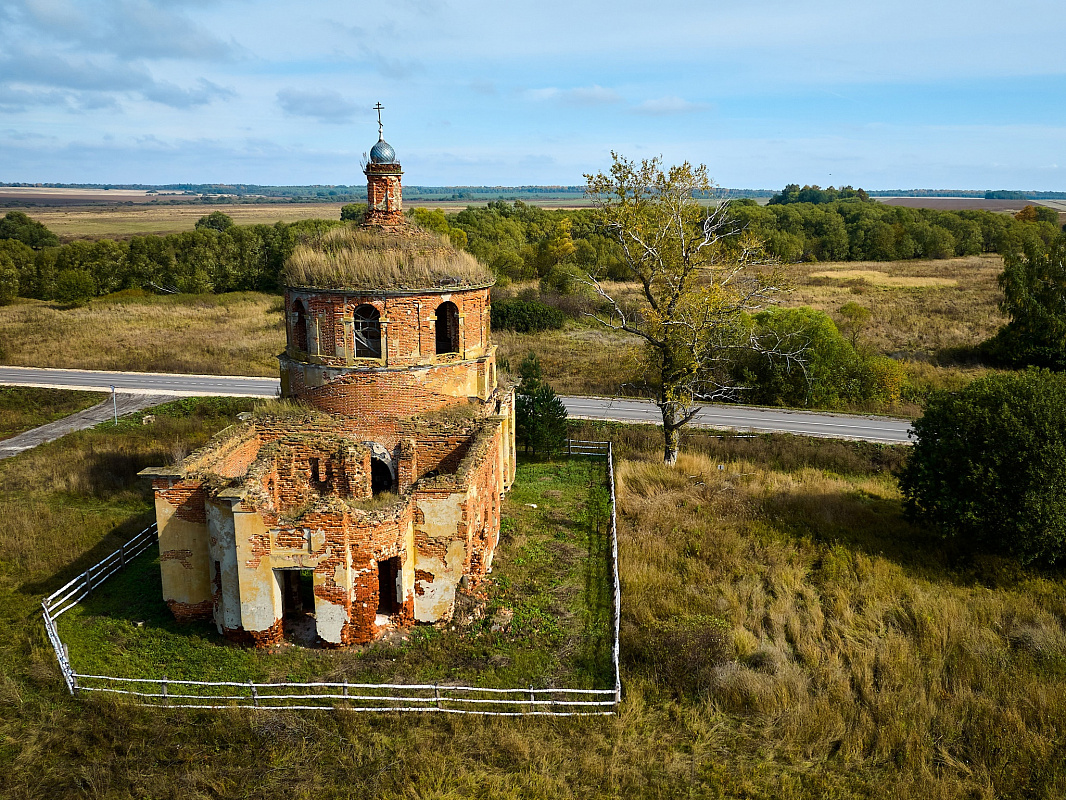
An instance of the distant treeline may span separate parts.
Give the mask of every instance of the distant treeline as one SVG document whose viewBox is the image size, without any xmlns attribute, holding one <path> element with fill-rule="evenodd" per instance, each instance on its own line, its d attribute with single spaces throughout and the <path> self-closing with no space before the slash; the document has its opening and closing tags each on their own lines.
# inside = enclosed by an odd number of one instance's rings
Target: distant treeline
<svg viewBox="0 0 1066 800">
<path fill-rule="evenodd" d="M 884 205 L 855 199 L 815 203 L 797 202 L 760 206 L 750 199 L 733 200 L 732 210 L 738 224 L 763 239 L 774 254 L 786 262 L 867 260 L 882 261 L 917 258 L 939 258 L 1021 250 L 1031 239 L 1049 243 L 1061 232 L 1053 209 L 1032 207 L 1016 219 L 1008 215 L 981 210 L 936 210 Z"/>
<path fill-rule="evenodd" d="M 206 293 L 245 290 L 278 291 L 280 271 L 297 244 L 343 222 L 339 220 L 308 220 L 270 225 L 236 226 L 220 211 L 203 218 L 195 230 L 162 236 L 136 236 L 126 240 L 75 241 L 61 246 L 47 229 L 17 212 L 10 212 L 0 223 L 0 298 L 16 293 L 26 297 L 74 302 L 127 289 L 144 289 L 157 292 Z"/>
<path fill-rule="evenodd" d="M 290 186 L 245 184 L 223 184 L 183 183 L 159 185 L 141 184 L 0 182 L 0 187 L 32 188 L 37 187 L 54 188 L 186 192 L 190 194 L 248 196 L 301 199 L 306 198 L 366 198 L 366 184 L 348 185 L 312 185 Z M 407 199 L 446 200 L 476 199 L 483 201 L 498 199 L 562 199 L 583 197 L 585 185 L 566 186 L 562 185 L 477 186 L 404 186 L 404 194 Z M 865 190 L 869 197 L 957 197 L 961 198 L 1038 200 L 1043 199 L 1066 199 L 1066 192 L 1045 191 L 932 189 Z M 769 189 L 733 189 L 717 187 L 712 197 L 770 197 L 779 193 Z"/>
<path fill-rule="evenodd" d="M 16 295 L 73 302 L 126 289 L 191 292 L 278 291 L 280 271 L 297 244 L 343 222 L 339 219 L 240 226 L 218 210 L 202 218 L 193 231 L 163 236 L 135 236 L 126 241 L 77 241 L 61 246 L 53 233 L 21 212 L 10 212 L 0 222 L 0 302 Z M 986 211 L 914 209 L 864 201 L 858 189 L 819 190 L 818 202 L 801 202 L 804 189 L 785 187 L 784 200 L 762 207 L 752 199 L 734 199 L 730 205 L 738 226 L 763 239 L 771 252 L 786 262 L 943 258 L 991 252 L 1007 253 L 1048 246 L 1060 232 L 1055 210 L 1031 205 L 1015 216 Z M 619 246 L 598 228 L 595 210 L 548 210 L 519 201 L 498 200 L 452 213 L 416 207 L 407 212 L 412 222 L 447 236 L 455 246 L 468 250 L 493 270 L 500 282 L 538 280 L 545 291 L 566 294 L 590 271 L 619 280 L 625 277 Z M 365 204 L 347 204 L 342 212 L 345 221 L 361 218 Z M 843 192 L 851 199 L 828 199 Z"/>
</svg>

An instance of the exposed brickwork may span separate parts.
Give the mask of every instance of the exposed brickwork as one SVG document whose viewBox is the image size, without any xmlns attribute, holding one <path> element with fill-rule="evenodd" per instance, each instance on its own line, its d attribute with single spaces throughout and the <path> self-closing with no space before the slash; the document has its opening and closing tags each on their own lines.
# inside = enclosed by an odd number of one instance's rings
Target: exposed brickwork
<svg viewBox="0 0 1066 800">
<path fill-rule="evenodd" d="M 289 345 L 287 351 L 291 358 L 331 367 L 349 366 L 405 368 L 474 359 L 487 355 L 491 348 L 488 337 L 489 288 L 482 287 L 427 291 L 388 297 L 338 290 L 288 289 L 285 296 Z M 356 307 L 368 304 L 378 310 L 381 328 L 382 355 L 381 359 L 355 358 L 354 332 L 350 324 Z M 436 354 L 436 312 L 445 301 L 456 305 L 460 319 L 460 349 L 458 353 Z M 294 337 L 300 318 L 296 311 L 298 301 L 306 311 L 306 323 L 310 328 L 306 348 L 298 347 Z"/>
<path fill-rule="evenodd" d="M 424 585 L 432 583 L 435 579 L 434 574 L 426 570 L 416 569 L 415 574 L 415 593 L 419 595 L 424 595 Z"/>
<path fill-rule="evenodd" d="M 206 522 L 205 502 L 207 497 L 206 489 L 200 480 L 182 480 L 165 489 L 156 489 L 156 496 L 160 497 L 175 508 L 175 516 L 179 519 L 190 522 L 202 524 Z"/>
<path fill-rule="evenodd" d="M 164 559 L 178 561 L 190 571 L 205 561 L 213 565 L 208 602 L 174 605 L 175 613 L 221 620 L 222 608 L 260 626 L 276 619 L 265 631 L 226 626 L 223 633 L 234 641 L 263 648 L 283 639 L 283 616 L 296 601 L 288 588 L 278 601 L 277 584 L 280 570 L 313 570 L 321 647 L 368 643 L 381 634 L 376 612 L 390 613 L 389 626 L 440 618 L 459 579 L 477 584 L 490 564 L 499 528 L 499 498 L 510 478 L 512 394 L 496 388 L 495 350 L 489 339 L 489 288 L 464 286 L 449 290 L 374 292 L 304 288 L 285 290 L 288 346 L 279 357 L 284 395 L 309 405 L 306 413 L 258 417 L 228 429 L 173 470 L 152 471 L 154 491 L 176 509 L 175 519 L 208 525 L 207 553 L 188 548 L 205 547 L 202 531 L 175 525 Z M 399 164 L 370 164 L 367 168 L 370 225 L 400 227 L 391 235 L 404 236 Z M 355 346 L 356 311 L 365 304 L 375 308 L 380 326 L 380 357 Z M 385 508 L 367 504 L 375 488 L 399 493 Z M 216 567 L 231 558 L 234 548 L 240 553 L 234 574 Z M 163 580 L 184 580 L 185 572 L 167 568 Z M 415 562 L 447 564 L 446 569 L 415 569 Z M 285 572 L 285 587 L 296 586 Z M 439 326 L 442 352 L 437 352 Z"/>
<path fill-rule="evenodd" d="M 365 225 L 396 227 L 404 224 L 402 205 L 401 169 L 399 164 L 371 164 L 366 165 L 368 208 L 364 221 Z"/>
<path fill-rule="evenodd" d="M 251 639 L 254 646 L 261 648 L 278 644 L 283 640 L 284 636 L 283 620 L 279 619 L 267 629 L 260 631 L 245 631 L 245 634 Z"/>
<path fill-rule="evenodd" d="M 211 600 L 198 603 L 184 603 L 172 600 L 167 600 L 166 602 L 176 620 L 180 622 L 188 622 L 200 620 L 211 620 L 213 611 L 213 604 Z"/>
<path fill-rule="evenodd" d="M 375 620 L 379 599 L 378 576 L 376 570 L 368 569 L 354 579 L 352 609 L 350 622 L 344 628 L 343 635 L 347 642 L 354 644 L 362 644 L 373 640 L 378 635 Z"/>
<path fill-rule="evenodd" d="M 223 477 L 234 478 L 245 474 L 258 454 L 261 443 L 257 436 L 246 438 L 235 438 L 232 446 L 216 464 L 212 471 Z"/>
<path fill-rule="evenodd" d="M 179 561 L 184 569 L 192 569 L 191 559 L 193 554 L 191 550 L 187 549 L 174 549 L 160 552 L 159 561 L 165 561 L 174 560 Z"/>
</svg>

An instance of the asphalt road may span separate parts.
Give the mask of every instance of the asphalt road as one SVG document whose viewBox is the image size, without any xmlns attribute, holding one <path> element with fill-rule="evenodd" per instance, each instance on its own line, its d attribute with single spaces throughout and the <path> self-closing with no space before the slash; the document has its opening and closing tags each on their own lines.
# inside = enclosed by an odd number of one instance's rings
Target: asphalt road
<svg viewBox="0 0 1066 800">
<path fill-rule="evenodd" d="M 114 400 L 110 398 L 94 406 L 4 440 L 0 441 L 0 459 L 11 457 L 44 443 L 54 440 L 74 431 L 89 428 L 111 419 L 114 412 L 120 416 L 148 408 L 161 403 L 169 401 L 171 397 L 152 394 L 132 393 L 116 393 Z"/>
<path fill-rule="evenodd" d="M 277 379 L 265 378 L 47 369 L 0 366 L 0 384 L 103 391 L 110 391 L 113 385 L 117 392 L 157 395 L 275 397 L 280 387 Z M 726 405 L 706 404 L 693 422 L 695 426 L 746 432 L 781 432 L 801 435 L 892 443 L 909 443 L 910 421 L 885 417 L 822 413 Z M 563 401 L 570 415 L 574 418 L 655 424 L 662 421 L 657 408 L 651 401 L 563 396 Z"/>
</svg>

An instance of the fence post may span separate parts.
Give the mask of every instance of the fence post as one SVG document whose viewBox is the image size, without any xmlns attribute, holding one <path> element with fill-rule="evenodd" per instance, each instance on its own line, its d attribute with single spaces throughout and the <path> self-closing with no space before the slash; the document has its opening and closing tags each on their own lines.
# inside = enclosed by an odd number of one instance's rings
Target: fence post
<svg viewBox="0 0 1066 800">
<path fill-rule="evenodd" d="M 573 440 L 569 438 L 567 440 L 567 445 L 568 449 L 567 451 L 568 457 L 573 455 L 572 454 L 572 448 Z"/>
<path fill-rule="evenodd" d="M 439 692 L 439 684 L 435 682 L 434 687 L 434 691 L 436 706 L 439 710 L 441 707 L 441 700 Z"/>
<path fill-rule="evenodd" d="M 532 684 L 529 687 L 530 712 L 536 711 L 535 702 L 535 697 L 534 688 Z"/>
<path fill-rule="evenodd" d="M 91 595 L 92 588 L 92 584 L 90 575 L 90 571 L 87 569 L 84 573 L 84 580 L 86 596 Z"/>
<path fill-rule="evenodd" d="M 258 708 L 259 704 L 259 700 L 256 686 L 250 678 L 249 681 L 249 685 L 251 693 L 251 697 L 253 701 L 253 707 Z"/>
<path fill-rule="evenodd" d="M 167 678 L 164 674 L 161 681 L 161 689 L 162 699 L 163 705 L 169 705 Z"/>
<path fill-rule="evenodd" d="M 345 678 L 343 688 L 343 696 L 346 701 L 349 696 L 349 683 L 347 678 Z"/>
<path fill-rule="evenodd" d="M 125 552 L 126 544 L 124 541 L 120 546 L 119 552 L 120 560 L 120 565 L 124 567 L 126 565 L 126 561 Z"/>
</svg>

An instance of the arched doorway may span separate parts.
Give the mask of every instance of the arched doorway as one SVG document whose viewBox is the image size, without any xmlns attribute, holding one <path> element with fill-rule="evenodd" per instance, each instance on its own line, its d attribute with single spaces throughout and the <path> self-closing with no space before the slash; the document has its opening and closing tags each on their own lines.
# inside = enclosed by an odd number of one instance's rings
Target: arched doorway
<svg viewBox="0 0 1066 800">
<path fill-rule="evenodd" d="M 459 316 L 457 306 L 449 300 L 437 307 L 435 314 L 436 350 L 437 355 L 448 353 L 459 353 Z"/>
<path fill-rule="evenodd" d="M 392 472 L 388 464 L 377 458 L 371 458 L 371 485 L 373 495 L 377 495 L 382 492 L 388 492 L 393 491 L 394 482 Z"/>
<path fill-rule="evenodd" d="M 359 358 L 381 358 L 381 339 L 380 312 L 373 306 L 366 303 L 357 307 L 353 314 L 354 357 Z"/>
<path fill-rule="evenodd" d="M 292 344 L 299 351 L 304 352 L 308 352 L 307 315 L 307 309 L 302 299 L 297 299 L 293 304 L 293 314 L 295 318 L 292 327 Z"/>
</svg>

